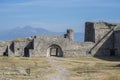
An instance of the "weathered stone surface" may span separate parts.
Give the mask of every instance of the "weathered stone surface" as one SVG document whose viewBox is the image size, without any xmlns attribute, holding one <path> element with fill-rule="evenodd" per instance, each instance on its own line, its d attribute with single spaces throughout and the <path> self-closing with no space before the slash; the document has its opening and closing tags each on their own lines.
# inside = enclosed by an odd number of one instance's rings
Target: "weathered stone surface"
<svg viewBox="0 0 120 80">
<path fill-rule="evenodd" d="M 6 53 L 7 45 L 7 43 L 3 41 L 0 41 L 0 55 L 2 55 Z"/>
<path fill-rule="evenodd" d="M 66 56 L 85 56 L 89 55 L 96 56 L 103 56 L 116 55 L 118 56 L 120 52 L 120 37 L 119 39 L 120 33 L 120 26 L 119 24 L 115 24 L 103 22 L 86 22 L 85 27 L 85 42 L 74 42 L 74 32 L 72 29 L 68 29 L 66 33 L 67 34 L 61 35 L 46 35 L 34 36 L 30 38 L 26 38 L 16 39 L 12 41 L 6 42 L 0 41 L 0 55 L 13 56 L 23 56 L 27 57 L 38 56 L 48 56 L 46 57 L 53 56 L 59 56 L 57 57 Z"/>
</svg>

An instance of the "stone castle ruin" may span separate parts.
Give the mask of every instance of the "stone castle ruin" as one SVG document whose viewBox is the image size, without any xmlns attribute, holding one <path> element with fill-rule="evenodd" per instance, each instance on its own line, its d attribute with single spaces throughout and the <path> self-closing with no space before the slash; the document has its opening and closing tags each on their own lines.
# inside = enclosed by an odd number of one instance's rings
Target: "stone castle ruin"
<svg viewBox="0 0 120 80">
<path fill-rule="evenodd" d="M 120 56 L 120 24 L 116 24 L 104 22 L 86 22 L 85 25 L 85 37 L 84 42 L 74 42 L 74 32 L 72 29 L 68 29 L 66 33 L 67 34 L 61 35 L 47 35 L 33 36 L 30 38 L 24 38 L 16 39 L 12 41 L 0 41 L 0 55 L 7 56 L 21 56 L 25 57 L 40 56 L 48 56 L 46 57 L 53 56 L 63 57 L 70 56 L 89 56 L 87 55 L 96 56 Z"/>
</svg>

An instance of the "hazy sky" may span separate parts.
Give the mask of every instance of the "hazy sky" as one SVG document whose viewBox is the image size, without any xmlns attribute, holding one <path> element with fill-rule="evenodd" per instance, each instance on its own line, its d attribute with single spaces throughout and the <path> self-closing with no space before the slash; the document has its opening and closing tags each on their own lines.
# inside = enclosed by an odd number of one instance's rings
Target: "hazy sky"
<svg viewBox="0 0 120 80">
<path fill-rule="evenodd" d="M 23 27 L 27 25 L 29 25 L 35 27 L 39 27 L 47 29 L 53 31 L 57 31 L 59 32 L 64 31 L 68 28 L 71 28 L 78 32 L 78 31 L 80 32 L 84 31 L 84 22 L 89 21 L 101 21 L 114 22 L 119 23 L 120 21 L 120 0 L 0 0 L 0 28 L 3 29 L 8 29 L 18 27 Z"/>
</svg>

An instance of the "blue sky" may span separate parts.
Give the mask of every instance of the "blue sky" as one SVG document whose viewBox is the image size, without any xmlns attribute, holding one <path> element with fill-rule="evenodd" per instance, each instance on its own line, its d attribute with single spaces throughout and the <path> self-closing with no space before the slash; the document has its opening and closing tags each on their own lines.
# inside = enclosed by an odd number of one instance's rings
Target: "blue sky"
<svg viewBox="0 0 120 80">
<path fill-rule="evenodd" d="M 102 21 L 119 23 L 120 21 L 120 0 L 0 0 L 0 26 L 1 30 L 4 29 L 9 29 L 17 27 L 23 27 L 29 25 L 33 27 L 39 27 L 47 29 L 53 31 L 62 32 L 66 30 L 67 28 L 71 28 L 77 32 L 83 32 L 84 30 L 84 23 L 87 21 Z"/>
</svg>

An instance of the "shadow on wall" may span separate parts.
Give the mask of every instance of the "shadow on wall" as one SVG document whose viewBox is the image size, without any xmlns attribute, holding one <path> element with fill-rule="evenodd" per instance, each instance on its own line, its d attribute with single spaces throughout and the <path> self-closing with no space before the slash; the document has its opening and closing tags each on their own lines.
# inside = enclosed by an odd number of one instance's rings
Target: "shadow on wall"
<svg viewBox="0 0 120 80">
<path fill-rule="evenodd" d="M 114 47 L 115 43 L 114 33 L 112 33 L 108 38 L 102 45 L 103 46 L 100 46 L 98 50 L 95 52 L 94 57 L 105 60 L 110 61 L 120 61 L 120 56 L 118 55 L 118 51 L 119 50 L 115 49 L 115 45 Z M 99 47 L 94 47 L 97 48 Z M 99 44 L 98 43 L 98 45 L 99 45 Z"/>
<path fill-rule="evenodd" d="M 24 49 L 24 57 L 30 57 L 29 49 L 33 49 L 33 41 L 31 41 Z"/>
</svg>

